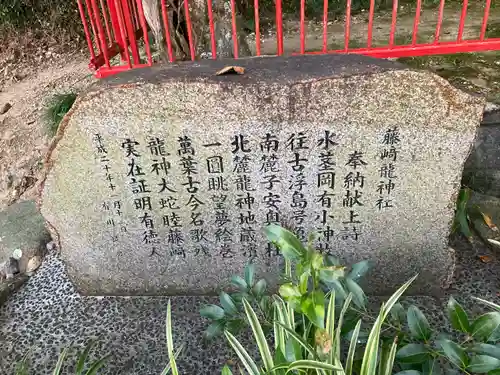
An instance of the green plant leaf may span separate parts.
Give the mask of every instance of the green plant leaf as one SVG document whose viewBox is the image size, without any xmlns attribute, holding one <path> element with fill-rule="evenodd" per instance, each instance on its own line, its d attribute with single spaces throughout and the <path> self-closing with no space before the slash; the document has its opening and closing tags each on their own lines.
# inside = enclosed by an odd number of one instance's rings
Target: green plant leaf
<svg viewBox="0 0 500 375">
<path fill-rule="evenodd" d="M 287 370 L 287 374 L 292 371 L 299 370 L 308 370 L 306 369 L 314 370 L 318 370 L 337 371 L 342 370 L 340 367 L 329 364 L 323 362 L 312 360 L 299 360 L 294 362 L 289 365 Z"/>
<path fill-rule="evenodd" d="M 326 284 L 333 290 L 334 290 L 336 294 L 336 298 L 337 298 L 342 301 L 346 299 L 349 293 L 346 290 L 342 284 L 339 280 L 334 280 Z"/>
<path fill-rule="evenodd" d="M 318 359 L 317 353 L 316 353 L 315 349 L 311 346 L 299 335 L 293 330 L 282 324 L 278 322 L 276 323 L 281 326 L 288 334 L 291 337 L 307 351 L 309 356 L 311 356 L 316 359 Z"/>
<path fill-rule="evenodd" d="M 337 327 L 334 338 L 334 345 L 335 345 L 334 349 L 335 349 L 332 353 L 339 362 L 340 360 L 340 352 L 341 340 L 340 342 L 341 333 L 345 315 L 348 309 L 353 297 L 354 296 L 350 293 L 344 302 L 343 306 L 338 318 Z M 334 360 L 332 363 L 335 364 Z"/>
<path fill-rule="evenodd" d="M 393 319 L 397 322 L 401 324 L 406 321 L 406 312 L 404 308 L 400 303 L 396 303 L 391 310 L 390 313 Z"/>
<path fill-rule="evenodd" d="M 423 363 L 422 366 L 422 371 L 423 375 L 440 375 L 442 374 L 442 370 L 440 366 L 439 361 L 438 359 L 429 359 L 429 360 Z"/>
<path fill-rule="evenodd" d="M 68 347 L 66 347 L 62 352 L 59 357 L 53 372 L 53 375 L 60 375 L 64 361 L 69 352 L 70 348 Z"/>
<path fill-rule="evenodd" d="M 421 375 L 421 372 L 416 370 L 405 370 L 397 373 L 394 375 Z"/>
<path fill-rule="evenodd" d="M 474 297 L 472 298 L 494 309 L 498 311 L 500 311 L 500 305 L 494 303 L 487 300 L 482 299 L 477 297 Z"/>
<path fill-rule="evenodd" d="M 353 371 L 353 367 L 354 357 L 356 349 L 359 333 L 361 326 L 361 320 L 358 320 L 358 321 L 354 330 L 351 338 L 347 357 L 345 369 L 345 374 L 348 375 L 352 375 Z"/>
<path fill-rule="evenodd" d="M 448 316 L 452 327 L 462 332 L 467 333 L 470 331 L 470 326 L 468 318 L 466 313 L 460 304 L 451 296 L 448 302 L 447 307 Z"/>
<path fill-rule="evenodd" d="M 467 355 L 465 351 L 461 346 L 454 342 L 450 340 L 443 339 L 436 342 L 443 350 L 446 356 L 450 361 L 461 369 L 465 369 L 468 363 L 468 359 Z"/>
<path fill-rule="evenodd" d="M 94 344 L 94 341 L 89 341 L 81 355 L 79 357 L 76 365 L 75 370 L 76 375 L 80 375 L 83 373 L 85 365 L 86 362 L 89 354 Z"/>
<path fill-rule="evenodd" d="M 500 325 L 500 312 L 491 312 L 478 317 L 472 324 L 470 330 L 471 336 L 477 339 L 484 341 L 488 341 L 491 336 Z"/>
<path fill-rule="evenodd" d="M 233 349 L 236 353 L 242 364 L 250 375 L 261 375 L 258 367 L 252 359 L 248 353 L 234 336 L 229 332 L 225 330 L 225 335 L 229 343 Z"/>
<path fill-rule="evenodd" d="M 255 266 L 253 263 L 249 263 L 245 266 L 244 275 L 246 284 L 251 288 L 254 284 Z"/>
<path fill-rule="evenodd" d="M 412 343 L 408 344 L 397 351 L 396 357 L 401 363 L 412 364 L 419 364 L 425 362 L 429 358 L 430 354 L 427 348 L 422 344 L 416 344 Z"/>
<path fill-rule="evenodd" d="M 500 345 L 495 345 L 483 343 L 477 343 L 473 345 L 472 345 L 469 350 L 477 354 L 485 355 L 500 359 Z"/>
<path fill-rule="evenodd" d="M 285 356 L 286 360 L 290 363 L 299 360 L 303 359 L 302 357 L 302 353 L 300 344 L 292 337 L 289 337 L 286 342 L 285 347 Z"/>
<path fill-rule="evenodd" d="M 253 292 L 256 296 L 261 297 L 264 293 L 267 287 L 267 284 L 265 280 L 263 278 L 256 283 L 252 289 Z"/>
<path fill-rule="evenodd" d="M 178 369 L 176 363 L 176 358 L 174 354 L 173 345 L 172 325 L 171 312 L 171 303 L 169 299 L 167 307 L 166 328 L 166 333 L 167 351 L 169 359 L 170 367 L 171 367 L 172 375 L 178 375 Z"/>
<path fill-rule="evenodd" d="M 225 365 L 222 370 L 221 373 L 221 375 L 233 375 L 232 371 L 231 370 L 228 366 L 229 365 Z"/>
<path fill-rule="evenodd" d="M 487 372 L 500 369 L 500 359 L 492 357 L 485 355 L 477 355 L 471 358 L 469 366 L 467 368 L 468 371 L 475 373 L 487 373 Z"/>
<path fill-rule="evenodd" d="M 331 255 L 327 255 L 325 259 L 325 264 L 328 266 L 340 266 L 341 264 L 341 262 L 339 258 Z"/>
<path fill-rule="evenodd" d="M 171 367 L 170 363 L 167 363 L 167 364 L 163 370 L 161 374 L 162 375 L 166 375 L 170 373 Z M 178 358 L 183 349 L 182 345 L 176 352 L 174 355 L 174 358 Z"/>
<path fill-rule="evenodd" d="M 307 293 L 308 287 L 309 276 L 310 276 L 309 272 L 303 272 L 299 277 L 299 290 L 301 294 L 301 295 L 305 295 Z"/>
<path fill-rule="evenodd" d="M 360 308 L 365 309 L 367 301 L 367 297 L 362 289 L 354 280 L 347 278 L 345 281 L 347 288 L 352 295 L 352 300 L 355 305 Z"/>
<path fill-rule="evenodd" d="M 323 264 L 323 259 L 324 259 L 322 254 L 318 252 L 313 252 L 311 256 L 311 266 L 314 270 L 318 270 L 322 268 Z"/>
<path fill-rule="evenodd" d="M 325 298 L 324 293 L 320 290 L 316 290 L 303 297 L 301 304 L 301 310 L 314 325 L 320 328 L 325 329 Z"/>
<path fill-rule="evenodd" d="M 96 375 L 99 370 L 104 366 L 106 361 L 110 358 L 110 355 L 108 355 L 96 361 L 91 365 L 90 369 L 86 372 L 86 375 Z"/>
<path fill-rule="evenodd" d="M 353 264 L 352 268 L 347 277 L 355 281 L 357 281 L 361 279 L 366 273 L 369 270 L 370 266 L 370 262 L 366 260 Z"/>
<path fill-rule="evenodd" d="M 218 320 L 223 319 L 225 315 L 224 310 L 220 307 L 216 305 L 207 305 L 200 309 L 200 315 L 206 318 L 214 320 Z"/>
<path fill-rule="evenodd" d="M 222 320 L 218 320 L 220 321 L 215 321 L 210 324 L 205 331 L 203 335 L 206 340 L 211 340 L 218 336 L 222 334 L 225 328 L 226 329 L 234 333 L 234 331 L 228 327 L 226 328 L 226 321 Z"/>
<path fill-rule="evenodd" d="M 248 322 L 251 327 L 260 353 L 266 370 L 269 371 L 274 367 L 273 359 L 265 336 L 263 332 L 262 327 L 255 312 L 252 308 L 248 301 L 243 300 L 244 307 Z"/>
<path fill-rule="evenodd" d="M 266 226 L 265 230 L 268 240 L 276 244 L 279 249 L 285 258 L 291 260 L 298 260 L 306 256 L 307 251 L 302 244 L 298 238 L 291 232 L 285 229 L 280 226 L 273 224 L 269 224 L 271 225 Z"/>
<path fill-rule="evenodd" d="M 488 375 L 500 375 L 500 369 L 496 369 L 494 370 L 490 371 L 489 370 Z"/>
<path fill-rule="evenodd" d="M 299 288 L 291 283 L 286 283 L 288 284 L 282 284 L 279 288 L 279 292 L 280 296 L 286 299 L 286 298 L 293 297 L 301 297 L 302 295 L 299 290 Z"/>
<path fill-rule="evenodd" d="M 231 283 L 235 286 L 241 291 L 243 292 L 247 291 L 249 287 L 248 286 L 244 279 L 239 276 L 236 275 L 231 277 Z"/>
<path fill-rule="evenodd" d="M 345 275 L 345 267 L 341 266 L 331 266 L 320 269 L 319 275 L 320 279 L 320 280 L 326 283 L 330 283 L 334 281 L 344 277 Z"/>
<path fill-rule="evenodd" d="M 428 341 L 432 335 L 432 331 L 428 322 L 424 314 L 415 306 L 413 305 L 408 308 L 407 314 L 407 320 L 410 331 L 413 337 L 423 340 Z"/>
<path fill-rule="evenodd" d="M 221 292 L 220 295 L 220 301 L 221 305 L 224 310 L 225 314 L 234 315 L 238 313 L 238 310 L 232 298 L 225 292 Z"/>
<path fill-rule="evenodd" d="M 326 324 L 326 329 L 327 333 L 331 339 L 333 339 L 335 334 L 335 291 L 333 290 L 330 295 L 329 301 L 327 309 Z M 329 359 L 329 363 L 332 364 L 334 363 L 333 359 L 335 354 L 333 349 L 330 353 Z"/>
</svg>

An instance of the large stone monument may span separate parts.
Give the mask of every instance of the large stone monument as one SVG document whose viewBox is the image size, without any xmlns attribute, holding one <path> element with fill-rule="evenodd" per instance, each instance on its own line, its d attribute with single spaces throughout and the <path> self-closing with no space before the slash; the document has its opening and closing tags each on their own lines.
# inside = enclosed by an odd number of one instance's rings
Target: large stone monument
<svg viewBox="0 0 500 375">
<path fill-rule="evenodd" d="M 421 273 L 413 291 L 431 293 L 446 285 L 453 270 L 453 251 L 448 248 L 448 239 L 464 161 L 468 155 L 483 108 L 483 100 L 461 92 L 430 72 L 412 71 L 396 63 L 359 56 L 336 56 L 240 59 L 237 64 L 246 67 L 245 75 L 214 75 L 228 62 L 208 61 L 128 72 L 102 82 L 80 98 L 63 122 L 47 160 L 47 174 L 41 190 L 41 210 L 58 242 L 70 276 L 82 293 L 132 295 L 174 293 L 200 294 L 214 292 L 251 260 L 271 282 L 280 274 L 280 258 L 262 234 L 265 223 L 285 223 L 303 237 L 310 232 L 317 232 L 316 246 L 326 253 L 337 255 L 347 263 L 370 258 L 375 264 L 367 285 L 376 293 L 387 292 L 417 273 Z"/>
</svg>

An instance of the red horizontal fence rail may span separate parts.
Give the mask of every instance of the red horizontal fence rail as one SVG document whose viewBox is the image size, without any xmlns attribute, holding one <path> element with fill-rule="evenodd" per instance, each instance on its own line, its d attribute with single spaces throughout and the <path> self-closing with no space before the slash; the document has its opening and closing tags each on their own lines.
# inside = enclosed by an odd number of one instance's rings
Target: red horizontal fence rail
<svg viewBox="0 0 500 375">
<path fill-rule="evenodd" d="M 170 0 L 77 0 L 90 55 L 89 67 L 96 71 L 96 76 L 100 78 L 128 70 L 154 65 L 148 33 L 161 35 L 168 61 L 175 62 L 174 40 L 175 30 L 169 15 L 173 10 Z M 482 17 L 476 38 L 464 38 L 469 6 L 469 0 L 463 0 L 456 31 L 457 37 L 453 40 L 442 40 L 443 26 L 445 19 L 445 0 L 440 0 L 435 17 L 435 28 L 432 41 L 419 44 L 419 32 L 422 20 L 422 0 L 415 0 L 415 11 L 410 42 L 402 44 L 396 43 L 398 19 L 398 0 L 393 0 L 388 37 L 385 45 L 375 47 L 374 32 L 377 22 L 375 15 L 376 1 L 370 0 L 367 25 L 363 25 L 366 38 L 366 46 L 350 47 L 350 40 L 353 33 L 352 0 L 346 0 L 345 20 L 343 30 L 343 48 L 329 48 L 328 39 L 331 35 L 328 8 L 329 0 L 324 0 L 321 22 L 322 30 L 322 46 L 316 49 L 307 49 L 307 0 L 300 0 L 300 12 L 298 16 L 300 39 L 292 54 L 314 54 L 337 53 L 361 54 L 381 58 L 389 58 L 495 50 L 500 50 L 500 38 L 487 38 L 487 29 L 490 16 L 491 0 L 484 0 Z M 195 45 L 192 17 L 192 2 L 201 0 L 178 0 L 176 12 L 182 12 L 185 28 L 184 32 L 188 49 L 186 58 L 194 60 L 204 52 L 210 54 L 213 59 L 218 58 L 216 30 L 218 17 L 213 17 L 218 8 L 216 2 L 223 2 L 231 11 L 232 56 L 238 58 L 240 54 L 236 0 L 206 0 L 210 37 L 210 51 L 199 51 L 199 46 Z M 283 56 L 285 36 L 283 22 L 283 0 L 275 0 L 276 49 L 271 54 Z M 255 24 L 255 38 L 254 55 L 259 56 L 263 55 L 261 37 L 262 33 L 259 6 L 259 0 L 253 0 L 253 9 Z M 151 11 L 147 6 L 146 2 L 157 4 L 157 22 L 151 21 Z"/>
</svg>

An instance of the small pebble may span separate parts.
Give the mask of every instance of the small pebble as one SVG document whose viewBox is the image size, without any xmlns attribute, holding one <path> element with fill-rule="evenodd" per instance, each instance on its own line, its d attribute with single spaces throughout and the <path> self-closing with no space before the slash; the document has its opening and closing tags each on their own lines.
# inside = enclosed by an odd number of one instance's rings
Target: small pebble
<svg viewBox="0 0 500 375">
<path fill-rule="evenodd" d="M 5 103 L 0 109 L 0 114 L 2 115 L 9 111 L 12 106 L 10 103 Z"/>
<path fill-rule="evenodd" d="M 20 260 L 22 257 L 23 253 L 21 249 L 15 249 L 12 254 L 12 258 L 17 259 L 15 260 Z"/>
<path fill-rule="evenodd" d="M 55 245 L 54 241 L 50 241 L 52 242 L 47 243 L 46 247 L 48 251 L 51 251 L 55 249 Z"/>
</svg>

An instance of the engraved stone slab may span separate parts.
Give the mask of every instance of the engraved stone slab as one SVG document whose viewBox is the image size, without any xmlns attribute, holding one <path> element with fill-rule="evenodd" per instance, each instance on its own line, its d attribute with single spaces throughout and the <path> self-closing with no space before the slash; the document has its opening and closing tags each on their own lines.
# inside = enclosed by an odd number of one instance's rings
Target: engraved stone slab
<svg viewBox="0 0 500 375">
<path fill-rule="evenodd" d="M 293 228 L 302 238 L 311 232 L 317 233 L 316 246 L 326 253 L 338 256 L 347 263 L 370 258 L 375 264 L 368 284 L 371 291 L 384 294 L 417 273 L 421 273 L 413 291 L 431 293 L 446 285 L 453 270 L 453 253 L 447 245 L 461 173 L 482 114 L 483 100 L 457 90 L 432 73 L 412 71 L 394 62 L 350 55 L 246 59 L 237 62 L 247 70 L 244 75 L 214 76 L 225 62 L 210 61 L 129 72 L 102 82 L 78 101 L 62 125 L 47 161 L 47 175 L 42 185 L 41 210 L 54 234 L 58 237 L 63 258 L 74 283 L 84 294 L 116 294 L 211 293 L 223 287 L 232 274 L 240 273 L 247 262 L 254 261 L 262 275 L 275 282 L 280 270 L 280 259 L 275 250 L 264 238 L 263 229 L 267 223 L 281 223 Z"/>
</svg>

